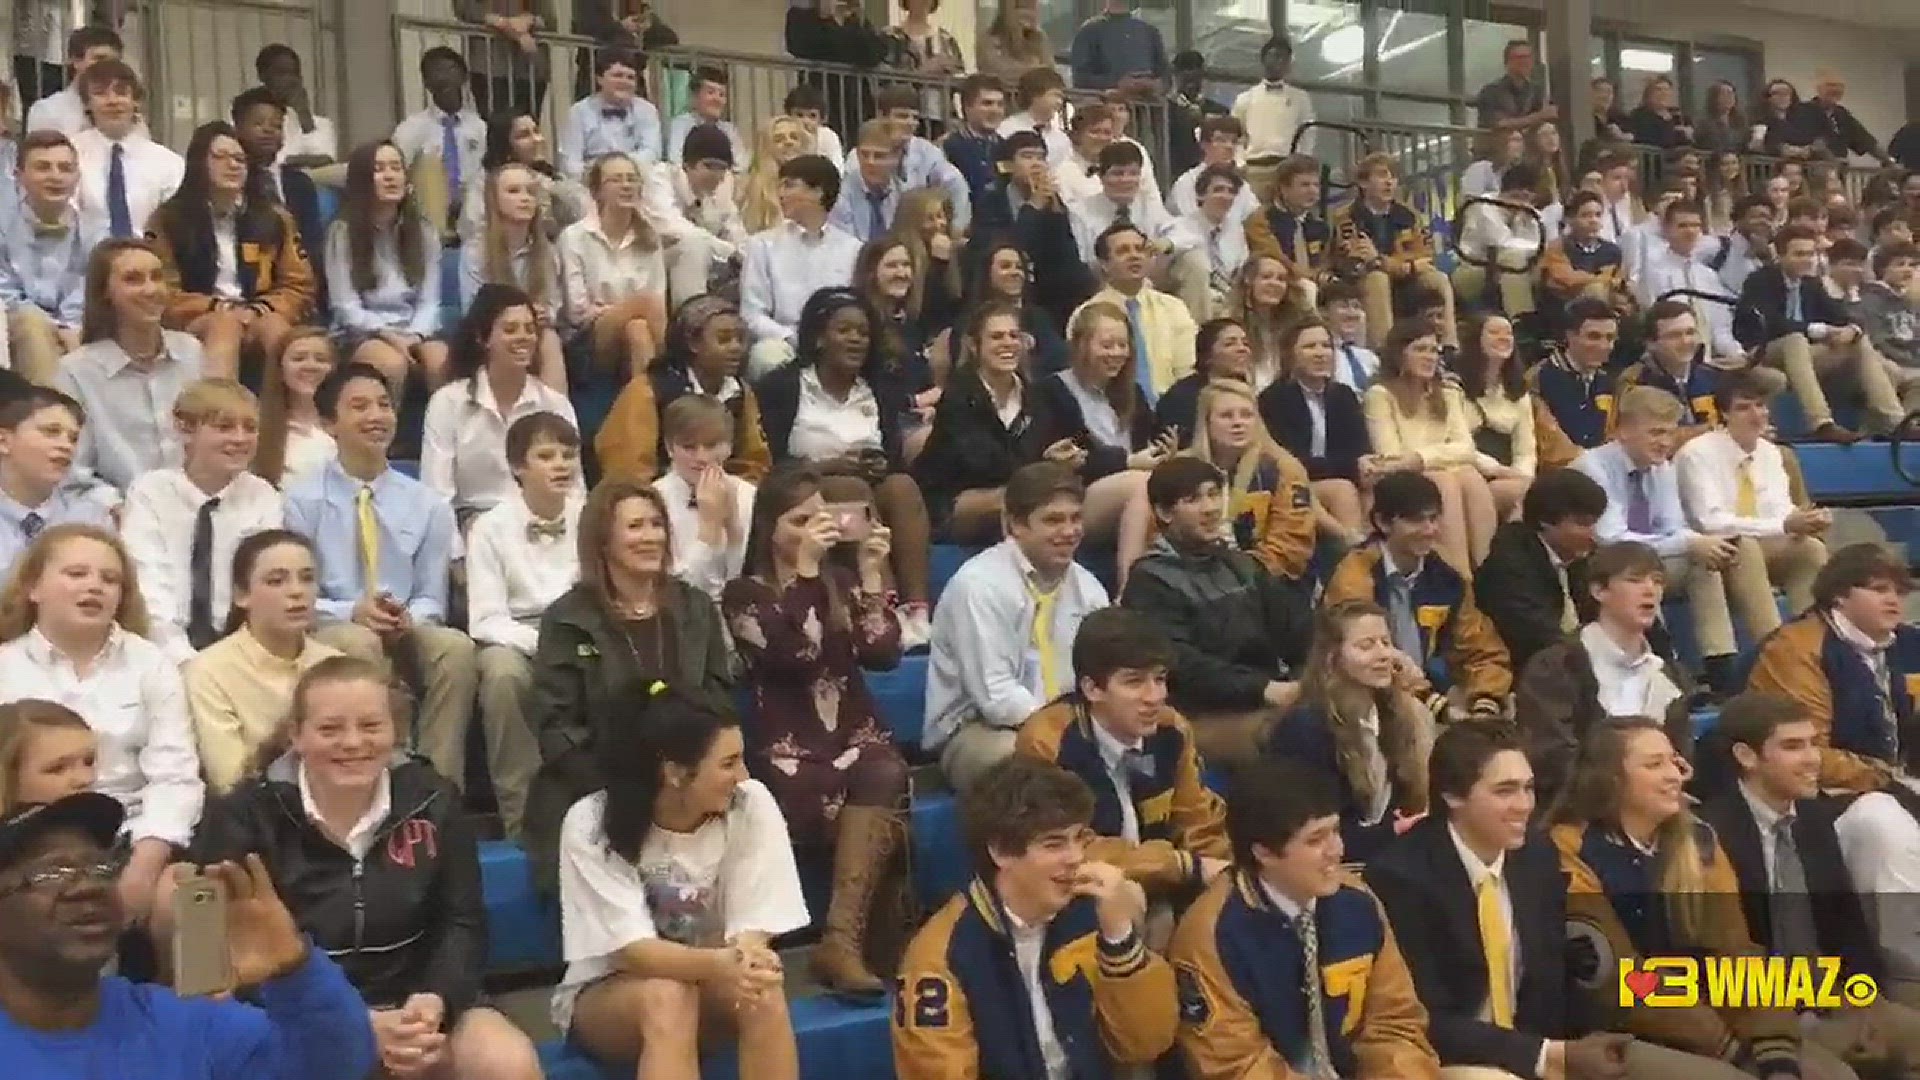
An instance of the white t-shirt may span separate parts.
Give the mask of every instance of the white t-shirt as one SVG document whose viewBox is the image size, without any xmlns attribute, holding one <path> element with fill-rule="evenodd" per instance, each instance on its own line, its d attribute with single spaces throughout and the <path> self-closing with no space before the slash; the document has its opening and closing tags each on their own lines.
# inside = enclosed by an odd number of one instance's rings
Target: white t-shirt
<svg viewBox="0 0 1920 1080">
<path fill-rule="evenodd" d="M 614 954 L 637 941 L 662 939 L 693 947 L 717 947 L 743 933 L 783 934 L 809 925 L 808 916 L 785 818 L 770 792 L 757 780 L 742 782 L 727 813 L 685 834 L 655 827 L 644 842 L 638 866 L 611 853 L 601 832 L 606 793 L 599 791 L 574 803 L 563 821 L 559 841 L 559 882 L 566 972 L 551 1002 L 552 1019 L 562 1032 L 569 1030 L 573 1004 L 582 988 L 614 972 Z"/>
</svg>

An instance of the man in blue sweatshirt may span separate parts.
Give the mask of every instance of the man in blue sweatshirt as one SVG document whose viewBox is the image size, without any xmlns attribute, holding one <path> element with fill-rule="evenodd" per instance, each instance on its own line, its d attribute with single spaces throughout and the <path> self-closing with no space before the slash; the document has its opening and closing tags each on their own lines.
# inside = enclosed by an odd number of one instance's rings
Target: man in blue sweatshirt
<svg viewBox="0 0 1920 1080">
<path fill-rule="evenodd" d="M 259 1004 L 178 996 L 165 987 L 100 974 L 114 952 L 125 923 L 114 882 L 122 861 L 115 845 L 124 814 L 118 800 L 92 792 L 21 809 L 0 821 L 0 1058 L 11 1075 L 23 1077 L 140 1077 L 150 1080 L 353 1080 L 370 1075 L 378 1062 L 366 1006 L 337 966 L 302 936 L 256 855 L 243 866 L 225 863 L 205 869 L 227 894 L 227 939 L 234 978 Z"/>
</svg>

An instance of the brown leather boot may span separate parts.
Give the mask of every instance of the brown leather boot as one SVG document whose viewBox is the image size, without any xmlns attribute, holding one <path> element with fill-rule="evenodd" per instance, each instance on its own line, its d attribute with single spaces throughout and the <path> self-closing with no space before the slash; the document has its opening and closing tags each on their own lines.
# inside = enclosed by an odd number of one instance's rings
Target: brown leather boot
<svg viewBox="0 0 1920 1080">
<path fill-rule="evenodd" d="M 833 890 L 824 935 L 812 955 L 813 974 L 829 989 L 842 994 L 879 996 L 886 991 L 886 983 L 868 968 L 864 955 L 870 913 L 882 876 L 891 872 L 892 855 L 905 830 L 901 812 L 876 807 L 846 806 L 840 810 L 835 854 Z"/>
</svg>

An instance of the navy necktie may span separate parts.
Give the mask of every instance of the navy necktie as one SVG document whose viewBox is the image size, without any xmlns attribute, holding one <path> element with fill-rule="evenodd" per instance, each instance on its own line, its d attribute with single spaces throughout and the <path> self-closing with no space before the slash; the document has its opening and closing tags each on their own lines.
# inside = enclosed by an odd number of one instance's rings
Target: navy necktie
<svg viewBox="0 0 1920 1080">
<path fill-rule="evenodd" d="M 870 234 L 867 238 L 869 241 L 878 240 L 886 235 L 888 229 L 885 212 L 885 204 L 890 192 L 885 191 L 877 192 L 869 190 L 866 195 L 869 202 L 870 218 L 869 226 Z"/>
<path fill-rule="evenodd" d="M 190 596 L 187 632 L 189 640 L 196 650 L 205 648 L 218 639 L 218 633 L 213 622 L 212 599 L 212 579 L 214 556 L 213 518 L 222 500 L 214 496 L 203 503 L 196 515 L 190 554 Z"/>
<path fill-rule="evenodd" d="M 121 144 L 116 143 L 112 149 L 107 188 L 110 233 L 113 238 L 129 238 L 135 235 L 130 208 L 125 167 L 125 151 Z"/>
<path fill-rule="evenodd" d="M 1366 368 L 1358 356 L 1356 347 L 1351 342 L 1342 344 L 1342 353 L 1347 362 L 1353 386 L 1356 391 L 1364 391 L 1369 383 Z"/>
<path fill-rule="evenodd" d="M 46 526 L 46 519 L 37 512 L 29 512 L 21 518 L 20 529 L 25 539 L 30 543 L 35 539 Z"/>
</svg>

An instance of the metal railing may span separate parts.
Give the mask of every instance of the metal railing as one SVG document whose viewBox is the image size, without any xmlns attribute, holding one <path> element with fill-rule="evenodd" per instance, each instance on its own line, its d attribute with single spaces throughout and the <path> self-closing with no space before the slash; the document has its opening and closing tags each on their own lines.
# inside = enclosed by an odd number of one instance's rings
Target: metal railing
<svg viewBox="0 0 1920 1080">
<path fill-rule="evenodd" d="M 1780 174 L 1784 165 L 1799 165 L 1810 178 L 1830 174 L 1839 179 L 1851 204 L 1859 207 L 1868 184 L 1882 169 L 1876 165 L 1858 165 L 1839 159 L 1797 159 L 1740 151 L 1737 156 L 1741 164 L 1741 190 L 1750 193 L 1762 193 L 1769 180 Z M 1665 150 L 1640 144 L 1615 142 L 1608 140 L 1588 149 L 1587 156 L 1598 154 L 1630 155 L 1637 161 L 1642 190 L 1650 196 L 1661 189 L 1669 178 L 1691 168 L 1704 179 L 1714 166 L 1718 153 L 1688 148 Z"/>
<path fill-rule="evenodd" d="M 926 119 L 944 122 L 958 116 L 958 78 L 928 76 L 886 68 L 866 68 L 684 45 L 648 52 L 645 92 L 664 120 L 684 110 L 691 73 L 706 67 L 726 72 L 729 89 L 729 117 L 750 144 L 765 122 L 783 113 L 786 95 L 802 83 L 818 87 L 828 104 L 826 119 L 849 149 L 857 137 L 857 123 L 873 115 L 873 94 L 883 86 L 902 86 L 917 90 Z M 475 76 L 521 79 L 540 105 L 536 113 L 551 140 L 567 108 L 582 94 L 581 72 L 590 72 L 599 41 L 575 35 L 543 34 L 537 39 L 547 58 L 544 78 L 493 67 L 495 34 L 469 24 L 396 15 L 394 19 L 399 116 L 425 107 L 425 92 L 416 74 L 420 55 L 433 46 L 450 47 L 468 57 Z M 1170 167 L 1168 111 L 1164 102 L 1131 103 L 1128 133 L 1143 144 L 1163 177 Z M 1070 103 L 1102 100 L 1098 93 L 1069 92 Z"/>
<path fill-rule="evenodd" d="M 127 42 L 150 85 L 149 123 L 155 139 L 182 150 L 196 127 L 209 121 L 229 119 L 231 98 L 258 84 L 253 62 L 258 51 L 268 43 L 288 44 L 302 58 L 302 72 L 315 115 L 337 116 L 329 73 L 334 70 L 334 37 L 323 20 L 323 0 L 143 0 L 129 24 L 138 26 L 137 40 Z"/>
</svg>

